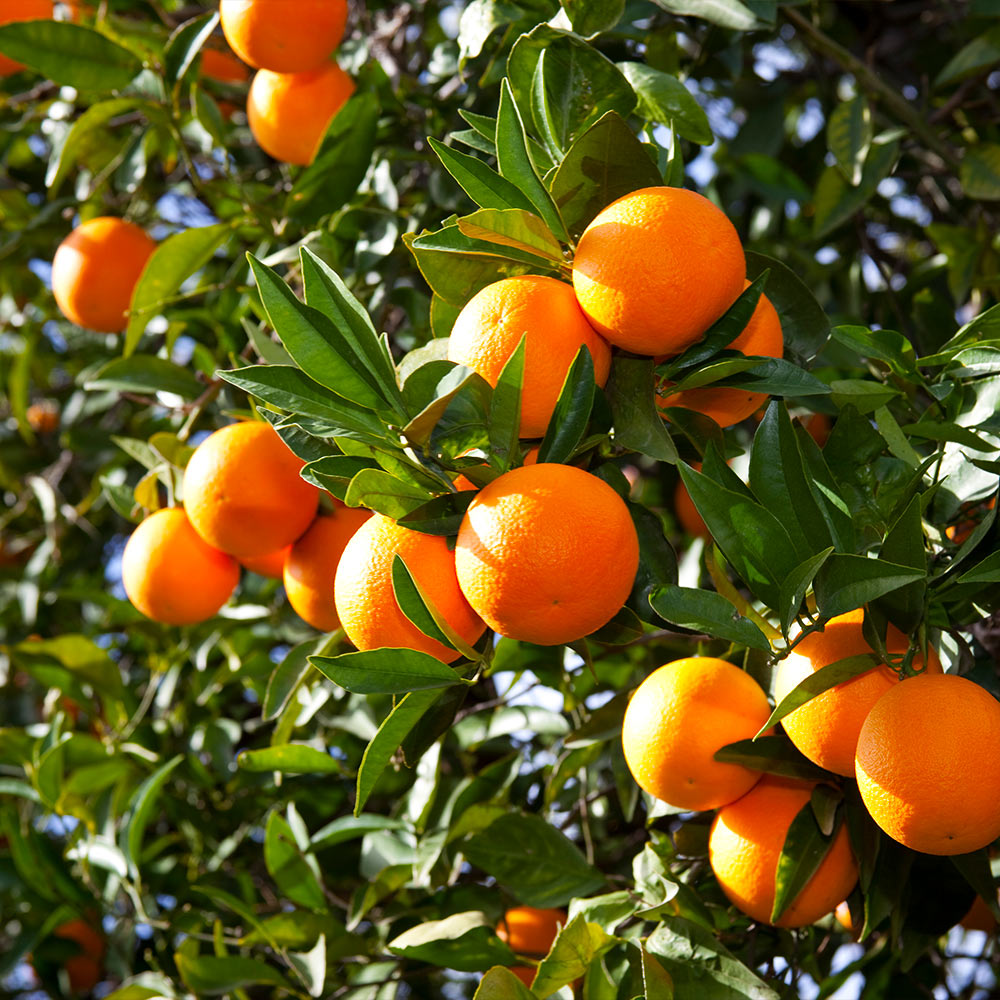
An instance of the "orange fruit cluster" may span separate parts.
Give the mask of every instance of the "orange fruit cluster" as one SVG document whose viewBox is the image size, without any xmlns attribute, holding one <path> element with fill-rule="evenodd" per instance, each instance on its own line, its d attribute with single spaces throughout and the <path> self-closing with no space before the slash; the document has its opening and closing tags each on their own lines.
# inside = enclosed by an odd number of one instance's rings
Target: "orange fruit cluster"
<svg viewBox="0 0 1000 1000">
<path fill-rule="evenodd" d="M 312 163 L 331 121 L 354 91 L 354 82 L 331 57 L 343 37 L 348 11 L 346 0 L 220 0 L 220 17 L 223 34 L 236 56 L 257 70 L 247 96 L 247 113 L 250 129 L 259 146 L 275 159 L 300 166 Z"/>
<path fill-rule="evenodd" d="M 304 463 L 291 452 L 269 423 L 245 422 L 228 425 L 209 436 L 195 450 L 184 473 L 184 506 L 162 509 L 144 519 L 129 538 L 122 557 L 123 585 L 132 604 L 149 618 L 169 625 L 193 624 L 211 617 L 229 600 L 239 580 L 240 564 L 253 572 L 283 580 L 290 605 L 307 623 L 324 632 L 338 628 L 333 589 L 335 570 L 350 536 L 369 518 L 369 512 L 337 505 L 332 514 L 317 514 L 320 491 L 299 476 Z"/>
</svg>

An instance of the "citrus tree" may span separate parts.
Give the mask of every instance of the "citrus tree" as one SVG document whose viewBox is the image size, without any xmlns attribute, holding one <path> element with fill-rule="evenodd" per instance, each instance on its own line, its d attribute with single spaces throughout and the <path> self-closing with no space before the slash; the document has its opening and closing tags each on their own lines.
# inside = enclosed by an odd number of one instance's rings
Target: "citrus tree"
<svg viewBox="0 0 1000 1000">
<path fill-rule="evenodd" d="M 1000 6 L 993 0 L 947 5 L 784 4 L 769 0 L 543 0 L 348 4 L 333 0 L 5 1 L 0 8 L 0 351 L 3 359 L 0 601 L 0 981 L 5 995 L 399 997 L 474 997 L 478 1000 L 993 995 L 997 891 L 992 849 L 1000 831 L 996 512 L 1000 338 L 995 205 L 1000 196 Z"/>
</svg>

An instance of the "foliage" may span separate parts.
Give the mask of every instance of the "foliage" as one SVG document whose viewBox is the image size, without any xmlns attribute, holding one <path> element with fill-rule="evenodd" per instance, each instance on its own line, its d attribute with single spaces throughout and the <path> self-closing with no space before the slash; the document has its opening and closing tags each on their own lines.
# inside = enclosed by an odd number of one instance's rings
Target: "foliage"
<svg viewBox="0 0 1000 1000">
<path fill-rule="evenodd" d="M 894 844 L 866 821 L 852 782 L 829 776 L 812 825 L 786 843 L 784 899 L 835 820 L 846 822 L 861 866 L 861 888 L 850 901 L 871 934 L 858 949 L 832 920 L 796 933 L 753 925 L 727 904 L 706 865 L 706 815 L 678 813 L 640 793 L 624 766 L 619 731 L 628 693 L 659 664 L 697 652 L 733 659 L 764 681 L 796 636 L 864 603 L 869 641 L 881 655 L 888 620 L 912 637 L 900 669 L 929 641 L 945 662 L 999 694 L 991 616 L 1000 604 L 995 518 L 1000 347 L 997 265 L 999 6 L 992 0 L 922 6 L 919 22 L 902 6 L 683 0 L 480 0 L 355 8 L 338 59 L 359 83 L 310 168 L 277 166 L 253 145 L 242 115 L 225 113 L 244 88 L 199 76 L 199 52 L 216 26 L 212 10 L 120 0 L 68 21 L 0 26 L 0 49 L 29 68 L 5 80 L 0 137 L 0 348 L 3 358 L 0 581 L 4 693 L 0 731 L 0 970 L 9 994 L 29 988 L 28 955 L 52 995 L 68 991 L 56 926 L 80 915 L 107 931 L 106 981 L 116 997 L 254 995 L 520 998 L 532 995 L 503 967 L 514 962 L 492 928 L 511 904 L 568 907 L 569 921 L 536 975 L 533 994 L 616 998 L 796 996 L 814 984 L 827 996 L 856 971 L 871 998 L 927 992 L 953 971 L 946 934 L 978 893 L 996 905 L 988 854 L 930 859 Z M 584 354 L 573 367 L 541 447 L 543 460 L 583 463 L 631 498 L 643 560 L 630 603 L 606 628 L 566 649 L 484 639 L 453 668 L 420 653 L 353 652 L 340 633 L 321 637 L 295 618 L 274 582 L 246 574 L 235 601 L 208 623 L 176 630 L 147 621 L 124 600 L 117 570 L 125 535 L 144 513 L 174 501 L 192 444 L 231 417 L 257 411 L 307 463 L 305 477 L 347 504 L 379 510 L 420 531 L 452 536 L 471 497 L 450 485 L 460 470 L 480 486 L 520 461 L 517 362 L 496 387 L 446 361 L 442 342 L 464 301 L 492 280 L 527 272 L 566 277 L 575 239 L 602 206 L 633 189 L 659 183 L 696 185 L 726 208 L 784 325 L 786 359 L 746 359 L 723 350 L 761 287 L 756 283 L 703 340 L 667 363 L 617 354 L 607 389 L 597 390 Z M 127 214 L 161 241 L 137 288 L 124 337 L 90 334 L 60 319 L 45 284 L 48 261 L 74 219 Z M 760 425 L 721 429 L 681 410 L 662 422 L 651 400 L 657 374 L 680 384 L 742 385 L 774 396 Z M 783 736 L 727 748 L 726 757 L 781 774 L 812 773 Z M 708 545 L 682 535 L 670 508 L 680 477 L 712 532 Z M 399 601 L 424 632 L 439 628 L 403 563 L 393 576 Z M 829 416 L 833 430 L 821 449 L 799 424 L 811 412 Z M 858 657 L 823 675 L 830 685 L 871 666 Z"/>
</svg>

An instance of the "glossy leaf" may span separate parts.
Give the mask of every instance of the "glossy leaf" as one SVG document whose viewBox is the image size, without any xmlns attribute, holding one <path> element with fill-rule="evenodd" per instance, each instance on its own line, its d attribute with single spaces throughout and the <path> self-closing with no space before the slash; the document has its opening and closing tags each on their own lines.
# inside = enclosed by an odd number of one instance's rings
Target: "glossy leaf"
<svg viewBox="0 0 1000 1000">
<path fill-rule="evenodd" d="M 790 825 L 778 860 L 775 881 L 775 895 L 771 918 L 772 922 L 777 922 L 816 872 L 833 844 L 833 837 L 824 837 L 811 806 L 808 802 L 796 816 Z"/>
<path fill-rule="evenodd" d="M 582 345 L 567 373 L 552 416 L 538 452 L 538 462 L 567 462 L 573 455 L 584 436 L 593 407 L 596 390 L 593 360 L 589 349 Z"/>
<path fill-rule="evenodd" d="M 90 390 L 109 389 L 151 395 L 161 392 L 171 393 L 186 399 L 196 399 L 204 389 L 204 385 L 192 373 L 168 360 L 154 356 L 143 355 L 114 359 L 90 374 L 83 388 Z"/>
<path fill-rule="evenodd" d="M 586 38 L 608 30 L 615 26 L 624 12 L 625 6 L 624 0 L 560 0 L 561 5 L 567 16 L 576 34 Z"/>
<path fill-rule="evenodd" d="M 643 63 L 627 62 L 618 65 L 639 98 L 639 113 L 648 119 L 673 128 L 675 133 L 683 138 L 702 145 L 710 144 L 714 138 L 707 115 L 690 91 L 677 78 Z"/>
<path fill-rule="evenodd" d="M 676 625 L 767 652 L 771 650 L 770 642 L 753 621 L 742 616 L 725 597 L 711 591 L 668 585 L 661 585 L 653 589 L 649 599 L 653 608 L 664 620 Z"/>
<path fill-rule="evenodd" d="M 446 169 L 479 207 L 503 210 L 516 209 L 534 213 L 535 209 L 530 198 L 513 182 L 499 174 L 479 158 L 446 146 L 434 138 L 429 138 L 429 143 Z"/>
<path fill-rule="evenodd" d="M 293 807 L 289 807 L 289 820 L 284 819 L 277 811 L 272 812 L 267 821 L 264 843 L 264 860 L 269 874 L 282 894 L 288 899 L 311 910 L 324 911 L 327 907 L 315 859 L 305 854 L 309 844 L 300 844 L 292 825 L 292 819 L 298 819 Z"/>
<path fill-rule="evenodd" d="M 520 209 L 482 209 L 457 221 L 458 230 L 468 237 L 515 248 L 536 255 L 546 257 L 559 264 L 564 262 L 560 243 L 538 216 Z"/>
<path fill-rule="evenodd" d="M 186 986 L 194 993 L 211 995 L 229 993 L 246 987 L 260 985 L 291 989 L 289 982 L 277 969 L 258 959 L 237 957 L 192 956 L 179 952 L 174 957 L 180 977 Z"/>
<path fill-rule="evenodd" d="M 619 354 L 614 356 L 606 390 L 614 418 L 615 440 L 620 446 L 637 451 L 666 462 L 676 462 L 677 452 L 655 404 L 653 391 L 654 363 L 652 359 Z"/>
<path fill-rule="evenodd" d="M 824 617 L 831 618 L 858 608 L 875 599 L 923 578 L 924 571 L 878 559 L 873 559 L 851 554 L 836 553 L 830 556 L 815 578 L 815 593 L 819 608 Z"/>
<path fill-rule="evenodd" d="M 517 959 L 507 944 L 500 940 L 482 912 L 472 911 L 453 914 L 443 919 L 419 923 L 388 943 L 387 950 L 404 958 L 467 972 L 483 971 L 495 965 L 514 965 Z"/>
<path fill-rule="evenodd" d="M 851 185 L 856 186 L 861 183 L 863 166 L 871 145 L 873 131 L 870 106 L 864 96 L 858 95 L 836 106 L 827 123 L 827 144 L 844 176 Z"/>
<path fill-rule="evenodd" d="M 521 422 L 521 395 L 527 349 L 527 334 L 525 334 L 502 368 L 493 391 L 489 414 L 489 435 L 491 463 L 501 471 L 509 469 L 513 460 L 519 453 L 518 445 Z"/>
<path fill-rule="evenodd" d="M 576 916 L 561 928 L 549 952 L 539 964 L 532 986 L 533 992 L 539 996 L 549 996 L 561 988 L 570 985 L 585 974 L 590 965 L 616 945 L 617 939 L 595 923 L 588 922 L 584 916 Z"/>
<path fill-rule="evenodd" d="M 812 781 L 820 781 L 828 778 L 828 773 L 810 761 L 783 735 L 759 735 L 754 738 L 734 742 L 717 750 L 713 756 L 715 760 L 726 763 L 735 764 L 781 776 Z"/>
<path fill-rule="evenodd" d="M 341 764 L 327 753 L 314 747 L 303 744 L 281 744 L 262 749 L 243 751 L 237 759 L 238 766 L 245 771 L 256 773 L 276 771 L 292 774 L 333 774 L 342 772 L 343 768 Z"/>
</svg>

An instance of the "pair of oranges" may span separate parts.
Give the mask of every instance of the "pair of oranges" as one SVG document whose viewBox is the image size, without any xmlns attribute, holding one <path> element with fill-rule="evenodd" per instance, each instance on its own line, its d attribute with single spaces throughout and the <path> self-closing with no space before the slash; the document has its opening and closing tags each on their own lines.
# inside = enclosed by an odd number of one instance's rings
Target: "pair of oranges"
<svg viewBox="0 0 1000 1000">
<path fill-rule="evenodd" d="M 220 18 L 224 36 L 235 54 L 245 63 L 256 69 L 247 98 L 248 124 L 258 144 L 274 158 L 292 164 L 307 165 L 313 161 L 330 122 L 356 89 L 349 75 L 331 58 L 344 33 L 348 10 L 346 0 L 220 0 Z"/>
<path fill-rule="evenodd" d="M 488 623 L 499 634 L 546 644 L 569 642 L 601 627 L 618 611 L 632 588 L 638 564 L 638 537 L 625 502 L 602 479 L 571 466 L 546 463 L 514 468 L 481 490 L 468 509 L 453 552 L 444 536 L 419 533 L 383 515 L 337 505 L 333 513 L 316 515 L 320 492 L 300 477 L 303 464 L 266 422 L 232 424 L 210 435 L 194 452 L 183 475 L 184 506 L 159 510 L 140 523 L 126 545 L 122 562 L 124 588 L 133 604 L 150 618 L 169 624 L 191 624 L 212 616 L 229 599 L 239 579 L 239 564 L 275 575 L 278 564 L 290 604 L 308 623 L 325 632 L 341 626 L 357 648 L 403 647 L 423 651 L 450 663 L 460 653 L 423 634 L 398 607 L 391 570 L 396 556 L 401 556 L 425 597 L 465 645 L 475 644 Z"/>
<path fill-rule="evenodd" d="M 925 671 L 904 681 L 884 663 L 820 694 L 785 717 L 782 724 L 791 741 L 812 762 L 836 774 L 856 778 L 864 804 L 877 824 L 902 845 L 927 854 L 955 855 L 983 848 L 1000 834 L 1000 767 L 992 750 L 1000 736 L 1000 706 L 985 690 L 967 679 L 941 673 L 938 658 L 931 649 Z M 749 675 L 723 660 L 696 656 L 660 667 L 639 686 L 625 713 L 622 738 L 626 760 L 638 784 L 653 796 L 685 810 L 718 809 L 709 838 L 709 861 L 724 892 L 737 907 L 759 921 L 771 922 L 778 860 L 791 822 L 809 802 L 815 783 L 784 779 L 713 759 L 722 745 L 753 737 L 766 723 L 771 712 L 765 693 Z M 823 632 L 809 634 L 779 666 L 775 683 L 778 702 L 801 681 L 827 664 L 871 651 L 862 633 L 863 612 L 859 610 L 830 620 Z M 858 874 L 845 826 L 840 827 L 821 865 L 778 922 L 780 926 L 804 926 L 832 911 L 851 891 Z M 907 639 L 891 625 L 886 638 L 888 651 L 905 652 Z M 968 759 L 978 760 L 975 775 L 968 769 Z"/>
</svg>

